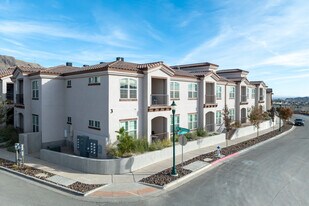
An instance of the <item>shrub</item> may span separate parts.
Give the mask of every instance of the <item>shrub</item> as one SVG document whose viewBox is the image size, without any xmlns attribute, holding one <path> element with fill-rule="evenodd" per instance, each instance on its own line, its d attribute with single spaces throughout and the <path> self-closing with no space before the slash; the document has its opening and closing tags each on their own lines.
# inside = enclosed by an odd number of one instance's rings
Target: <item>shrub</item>
<svg viewBox="0 0 309 206">
<path fill-rule="evenodd" d="M 188 133 L 184 135 L 187 139 L 189 141 L 196 140 L 197 138 L 197 136 L 195 132 L 191 132 L 189 133 Z"/>
<path fill-rule="evenodd" d="M 172 142 L 168 139 L 163 139 L 161 142 L 161 143 L 163 147 L 164 148 L 172 146 Z"/>
<path fill-rule="evenodd" d="M 0 129 L 0 135 L 3 142 L 8 141 L 8 144 L 7 142 L 6 147 L 12 146 L 19 141 L 19 137 L 17 132 L 15 128 L 14 127 L 9 125 L 10 126 L 8 126 L 4 128 Z"/>
<path fill-rule="evenodd" d="M 106 146 L 107 153 L 107 157 L 110 158 L 120 157 L 120 155 L 116 146 L 112 144 L 110 144 Z"/>
<path fill-rule="evenodd" d="M 231 126 L 235 128 L 240 128 L 241 127 L 241 123 L 239 121 L 235 121 Z"/>
<path fill-rule="evenodd" d="M 120 135 L 117 135 L 118 144 L 117 145 L 118 152 L 120 156 L 131 156 L 135 149 L 134 138 L 127 133 L 124 129 L 125 128 L 120 128 L 118 132 L 116 132 Z"/>
<path fill-rule="evenodd" d="M 140 153 L 141 154 L 146 152 L 147 150 L 148 152 L 149 146 L 147 138 L 142 138 L 140 139 L 136 139 L 134 140 L 135 150 L 134 152 L 136 153 Z"/>
<path fill-rule="evenodd" d="M 198 128 L 196 131 L 196 135 L 199 137 L 206 137 L 208 134 L 208 132 L 202 128 Z"/>
<path fill-rule="evenodd" d="M 162 142 L 159 140 L 155 141 L 153 141 L 149 146 L 149 151 L 151 151 L 160 150 L 164 148 Z"/>
</svg>

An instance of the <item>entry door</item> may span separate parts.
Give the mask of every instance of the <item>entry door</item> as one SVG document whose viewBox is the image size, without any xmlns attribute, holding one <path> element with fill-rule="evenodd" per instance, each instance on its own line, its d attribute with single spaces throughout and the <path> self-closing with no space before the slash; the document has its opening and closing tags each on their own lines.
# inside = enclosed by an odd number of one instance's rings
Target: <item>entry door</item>
<svg viewBox="0 0 309 206">
<path fill-rule="evenodd" d="M 243 108 L 241 110 L 241 123 L 246 123 L 246 118 L 247 120 L 246 115 L 246 110 L 247 109 Z"/>
<path fill-rule="evenodd" d="M 208 132 L 213 132 L 214 130 L 214 114 L 213 112 L 210 112 L 206 113 L 206 128 Z"/>
</svg>

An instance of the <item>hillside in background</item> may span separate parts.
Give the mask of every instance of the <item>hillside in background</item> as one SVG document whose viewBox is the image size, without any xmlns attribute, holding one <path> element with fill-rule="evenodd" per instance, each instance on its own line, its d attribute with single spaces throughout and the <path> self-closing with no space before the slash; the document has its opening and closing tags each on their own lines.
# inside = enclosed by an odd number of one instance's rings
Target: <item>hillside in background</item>
<svg viewBox="0 0 309 206">
<path fill-rule="evenodd" d="M 16 59 L 13 57 L 12 56 L 0 55 L 0 69 L 6 68 L 4 69 L 14 66 L 25 66 L 40 67 L 40 65 L 35 63 L 32 63 Z"/>
</svg>

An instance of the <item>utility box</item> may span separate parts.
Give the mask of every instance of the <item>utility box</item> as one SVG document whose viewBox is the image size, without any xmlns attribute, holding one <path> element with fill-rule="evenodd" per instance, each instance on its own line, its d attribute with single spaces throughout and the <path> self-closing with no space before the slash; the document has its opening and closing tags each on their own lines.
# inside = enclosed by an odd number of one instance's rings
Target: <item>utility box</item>
<svg viewBox="0 0 309 206">
<path fill-rule="evenodd" d="M 97 158 L 98 156 L 98 140 L 89 139 L 89 157 L 93 158 Z"/>
<path fill-rule="evenodd" d="M 80 154 L 80 156 L 85 157 L 89 157 L 89 137 L 87 136 L 77 136 L 77 149 L 79 150 Z"/>
</svg>

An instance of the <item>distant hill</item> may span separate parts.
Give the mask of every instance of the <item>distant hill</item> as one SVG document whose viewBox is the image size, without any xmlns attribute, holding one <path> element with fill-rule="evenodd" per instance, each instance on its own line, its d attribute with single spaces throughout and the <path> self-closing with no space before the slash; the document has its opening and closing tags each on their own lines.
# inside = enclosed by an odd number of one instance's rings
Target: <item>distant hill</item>
<svg viewBox="0 0 309 206">
<path fill-rule="evenodd" d="M 32 63 L 16 59 L 13 57 L 12 56 L 0 55 L 0 69 L 6 68 L 4 69 L 14 66 L 25 66 L 40 67 L 40 65 L 35 63 Z"/>
<path fill-rule="evenodd" d="M 299 103 L 303 102 L 303 103 L 305 102 L 309 102 L 309 97 L 296 97 L 294 98 L 286 98 L 285 101 L 290 102 L 299 102 Z"/>
</svg>

